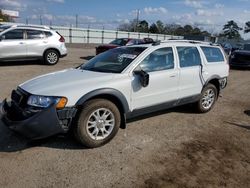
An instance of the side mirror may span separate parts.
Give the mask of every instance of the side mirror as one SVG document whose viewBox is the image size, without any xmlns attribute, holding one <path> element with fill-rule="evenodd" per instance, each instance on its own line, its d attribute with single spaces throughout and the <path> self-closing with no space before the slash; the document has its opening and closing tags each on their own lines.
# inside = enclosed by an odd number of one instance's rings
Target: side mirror
<svg viewBox="0 0 250 188">
<path fill-rule="evenodd" d="M 142 70 L 136 70 L 135 69 L 134 74 L 139 76 L 140 84 L 141 82 L 142 87 L 147 87 L 149 83 L 149 74 Z"/>
</svg>

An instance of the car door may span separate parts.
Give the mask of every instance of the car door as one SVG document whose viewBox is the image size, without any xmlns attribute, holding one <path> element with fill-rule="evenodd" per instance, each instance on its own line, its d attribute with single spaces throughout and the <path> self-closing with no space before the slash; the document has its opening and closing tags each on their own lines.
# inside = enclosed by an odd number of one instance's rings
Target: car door
<svg viewBox="0 0 250 188">
<path fill-rule="evenodd" d="M 47 37 L 46 37 L 44 32 L 40 30 L 30 29 L 26 29 L 26 33 L 27 39 L 26 37 L 27 53 L 27 57 L 40 57 L 42 56 L 44 51 L 47 47 L 48 43 L 48 41 Z"/>
<path fill-rule="evenodd" d="M 24 30 L 22 29 L 14 29 L 4 33 L 1 35 L 0 48 L 0 58 L 3 59 L 10 59 L 21 58 L 26 57 L 27 50 L 25 41 L 24 40 Z"/>
<path fill-rule="evenodd" d="M 197 48 L 192 46 L 177 46 L 176 48 L 177 50 L 179 62 L 180 75 L 179 82 L 179 92 L 178 96 L 180 99 L 188 97 L 191 97 L 201 93 L 202 87 L 203 87 L 201 73 L 201 58 L 199 52 Z"/>
<path fill-rule="evenodd" d="M 149 54 L 135 69 L 136 70 L 141 69 L 149 74 L 149 83 L 147 87 L 142 87 L 139 80 L 138 76 L 134 74 L 132 82 L 132 109 L 140 109 L 156 105 L 163 103 L 177 100 L 178 88 L 178 82 L 179 76 L 177 68 L 176 70 L 175 56 L 172 47 L 164 47 L 166 48 L 161 48 L 154 51 Z"/>
</svg>

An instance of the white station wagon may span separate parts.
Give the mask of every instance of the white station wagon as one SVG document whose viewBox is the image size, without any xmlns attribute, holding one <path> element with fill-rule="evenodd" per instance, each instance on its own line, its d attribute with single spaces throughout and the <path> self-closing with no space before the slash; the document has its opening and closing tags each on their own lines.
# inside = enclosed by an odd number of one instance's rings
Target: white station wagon
<svg viewBox="0 0 250 188">
<path fill-rule="evenodd" d="M 76 137 L 82 144 L 88 147 L 98 147 L 110 141 L 116 134 L 119 128 L 125 128 L 127 119 L 140 115 L 163 109 L 169 108 L 189 103 L 194 103 L 198 112 L 204 113 L 212 109 L 222 89 L 226 87 L 229 70 L 229 66 L 227 60 L 221 47 L 214 44 L 194 41 L 174 40 L 170 40 L 144 45 L 139 45 L 122 47 L 113 49 L 96 56 L 86 63 L 76 68 L 69 69 L 40 76 L 30 80 L 20 85 L 12 92 L 11 101 L 4 101 L 2 109 L 4 113 L 2 120 L 9 128 L 22 134 L 32 139 L 38 139 L 61 133 L 65 133 L 73 129 Z"/>
</svg>

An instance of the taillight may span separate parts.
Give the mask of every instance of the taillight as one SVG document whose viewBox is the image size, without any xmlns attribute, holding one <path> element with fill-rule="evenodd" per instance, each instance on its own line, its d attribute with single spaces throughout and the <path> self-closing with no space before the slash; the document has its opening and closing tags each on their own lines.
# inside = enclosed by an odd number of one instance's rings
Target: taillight
<svg viewBox="0 0 250 188">
<path fill-rule="evenodd" d="M 61 36 L 59 40 L 61 42 L 65 42 L 65 40 L 63 36 Z"/>
<path fill-rule="evenodd" d="M 65 39 L 64 38 L 60 33 L 56 32 L 60 37 L 59 41 L 61 42 L 65 42 Z"/>
</svg>

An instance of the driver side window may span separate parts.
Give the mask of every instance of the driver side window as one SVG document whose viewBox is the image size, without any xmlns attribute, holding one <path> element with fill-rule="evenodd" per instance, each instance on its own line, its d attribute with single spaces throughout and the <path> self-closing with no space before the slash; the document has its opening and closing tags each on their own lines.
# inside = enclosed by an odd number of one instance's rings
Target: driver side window
<svg viewBox="0 0 250 188">
<path fill-rule="evenodd" d="M 9 31 L 2 35 L 2 39 L 5 40 L 18 40 L 23 39 L 23 30 L 21 29 L 15 29 L 10 31 Z"/>
<path fill-rule="evenodd" d="M 173 51 L 171 47 L 167 47 L 165 48 L 157 49 L 150 54 L 139 64 L 140 68 L 141 69 L 146 72 L 151 72 L 164 70 L 173 69 L 174 67 L 174 60 Z"/>
</svg>

